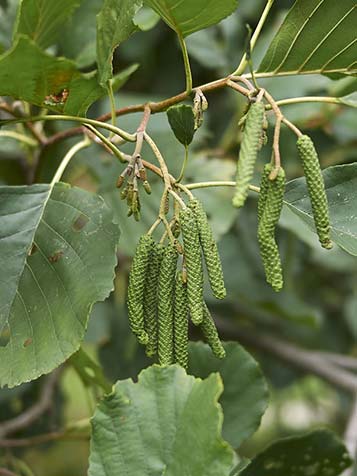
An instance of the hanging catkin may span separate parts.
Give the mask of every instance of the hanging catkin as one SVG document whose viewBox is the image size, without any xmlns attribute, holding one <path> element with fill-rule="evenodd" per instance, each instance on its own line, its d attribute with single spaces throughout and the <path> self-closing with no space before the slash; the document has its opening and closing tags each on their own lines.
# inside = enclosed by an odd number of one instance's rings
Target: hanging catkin
<svg viewBox="0 0 357 476">
<path fill-rule="evenodd" d="M 204 319 L 200 327 L 201 327 L 204 337 L 206 341 L 210 347 L 214 356 L 220 359 L 224 358 L 226 354 L 225 350 L 219 337 L 217 329 L 213 319 L 207 306 L 203 300 Z"/>
<path fill-rule="evenodd" d="M 183 281 L 181 272 L 179 272 L 176 277 L 174 311 L 174 346 L 175 362 L 182 366 L 183 368 L 187 369 L 188 365 L 188 311 L 187 292 L 186 285 Z"/>
<path fill-rule="evenodd" d="M 152 251 L 154 245 L 154 241 L 151 235 L 143 235 L 140 239 L 135 252 L 129 277 L 128 294 L 128 307 L 129 321 L 132 332 L 137 336 L 139 343 L 146 345 L 148 342 L 148 336 L 145 330 L 144 319 L 144 291 L 151 251 Z"/>
<path fill-rule="evenodd" d="M 275 180 L 268 179 L 267 189 L 264 183 L 268 170 L 268 166 L 264 171 L 263 178 L 263 193 L 260 206 L 258 201 L 258 215 L 260 210 L 261 216 L 259 220 L 258 231 L 258 238 L 260 251 L 266 275 L 267 282 L 270 283 L 274 290 L 278 291 L 282 289 L 283 285 L 282 267 L 278 247 L 275 238 L 275 229 L 280 217 L 282 207 L 285 188 L 285 172 L 281 167 Z"/>
<path fill-rule="evenodd" d="M 313 214 L 316 230 L 322 247 L 329 249 L 333 247 L 330 237 L 330 225 L 328 205 L 326 193 L 322 174 L 317 153 L 313 143 L 310 137 L 306 135 L 301 135 L 297 142 L 297 146 L 302 163 L 312 207 Z"/>
<path fill-rule="evenodd" d="M 265 110 L 265 107 L 263 103 L 255 103 L 250 106 L 247 116 L 239 156 L 237 167 L 236 184 L 236 188 L 232 203 L 235 207 L 239 208 L 243 206 L 248 195 L 249 185 L 251 182 L 253 176 L 255 164 L 260 146 L 261 134 L 262 134 Z"/>
<path fill-rule="evenodd" d="M 197 223 L 194 214 L 190 208 L 187 208 L 180 211 L 179 218 L 183 237 L 184 247 L 185 262 L 187 273 L 187 289 L 188 303 L 192 322 L 196 325 L 198 325 L 202 322 L 203 318 L 202 299 L 203 301 L 203 271 L 199 238 L 199 233 Z"/>
<path fill-rule="evenodd" d="M 170 243 L 165 249 L 160 268 L 158 287 L 158 351 L 159 361 L 161 365 L 171 365 L 174 361 L 173 334 L 173 317 L 174 295 L 175 280 L 178 254 L 175 246 Z"/>
<path fill-rule="evenodd" d="M 269 177 L 270 174 L 273 169 L 273 166 L 269 163 L 264 166 L 264 167 L 261 178 L 260 188 L 258 200 L 258 222 L 261 219 L 263 214 L 266 202 L 267 195 L 269 183 L 270 182 Z"/>
<path fill-rule="evenodd" d="M 188 204 L 195 216 L 198 228 L 200 242 L 205 260 L 210 284 L 214 296 L 219 299 L 224 299 L 226 296 L 226 292 L 221 262 L 216 241 L 213 236 L 212 230 L 208 221 L 207 216 L 201 203 L 196 199 L 191 199 Z"/>
<path fill-rule="evenodd" d="M 145 286 L 144 303 L 145 329 L 148 335 L 149 341 L 146 348 L 146 352 L 149 357 L 154 357 L 157 352 L 157 294 L 160 266 L 163 257 L 164 247 L 160 244 L 155 244 L 152 250 L 148 272 Z"/>
</svg>

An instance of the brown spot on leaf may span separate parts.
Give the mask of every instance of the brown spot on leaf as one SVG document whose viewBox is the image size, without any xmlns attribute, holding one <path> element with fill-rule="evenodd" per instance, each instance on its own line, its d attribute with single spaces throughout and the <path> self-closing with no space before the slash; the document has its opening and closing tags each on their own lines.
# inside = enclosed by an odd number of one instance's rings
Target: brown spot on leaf
<svg viewBox="0 0 357 476">
<path fill-rule="evenodd" d="M 8 323 L 3 327 L 2 331 L 0 328 L 0 347 L 6 347 L 10 340 L 10 327 Z"/>
<path fill-rule="evenodd" d="M 76 231 L 81 231 L 89 221 L 89 218 L 86 216 L 82 214 L 73 222 L 73 230 Z"/>
<path fill-rule="evenodd" d="M 32 344 L 33 340 L 32 338 L 28 338 L 24 341 L 23 346 L 25 348 Z"/>
<path fill-rule="evenodd" d="M 59 261 L 62 257 L 64 254 L 64 252 L 62 251 L 58 251 L 48 258 L 51 263 L 55 263 Z"/>
</svg>

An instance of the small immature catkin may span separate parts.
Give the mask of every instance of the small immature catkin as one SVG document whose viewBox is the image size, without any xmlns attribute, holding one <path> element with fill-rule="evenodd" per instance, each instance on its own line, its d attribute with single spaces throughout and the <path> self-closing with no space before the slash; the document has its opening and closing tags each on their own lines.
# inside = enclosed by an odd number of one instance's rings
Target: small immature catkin
<svg viewBox="0 0 357 476">
<path fill-rule="evenodd" d="M 139 240 L 133 260 L 129 277 L 128 294 L 128 310 L 130 326 L 133 333 L 137 336 L 139 343 L 146 345 L 148 342 L 148 336 L 145 330 L 144 321 L 144 291 L 151 251 L 154 245 L 154 241 L 151 235 L 143 235 Z"/>
<path fill-rule="evenodd" d="M 174 361 L 173 325 L 173 316 L 174 296 L 175 280 L 178 254 L 175 246 L 170 243 L 165 249 L 160 268 L 158 287 L 158 351 L 159 363 L 162 365 L 171 365 Z"/>
<path fill-rule="evenodd" d="M 188 205 L 192 210 L 195 216 L 199 232 L 199 237 L 208 273 L 209 280 L 212 291 L 214 295 L 217 299 L 224 299 L 226 296 L 226 289 L 225 287 L 222 266 L 218 250 L 217 244 L 213 236 L 212 230 L 209 224 L 207 216 L 201 203 L 196 199 L 191 199 Z"/>
<path fill-rule="evenodd" d="M 317 153 L 313 143 L 310 137 L 306 135 L 302 135 L 297 142 L 297 146 L 302 163 L 312 207 L 313 215 L 316 229 L 322 248 L 331 249 L 333 245 L 330 238 L 330 225 L 328 203 L 322 174 Z"/>
<path fill-rule="evenodd" d="M 204 337 L 206 341 L 210 347 L 214 356 L 220 359 L 225 358 L 226 354 L 225 350 L 219 337 L 218 332 L 213 319 L 207 306 L 203 300 L 204 319 L 200 327 L 201 327 Z"/>
<path fill-rule="evenodd" d="M 281 261 L 277 244 L 275 240 L 275 229 L 281 213 L 285 188 L 285 172 L 281 167 L 275 180 L 267 179 L 267 175 L 269 171 L 269 167 L 265 167 L 262 182 L 263 196 L 259 199 L 261 200 L 260 207 L 258 201 L 258 215 L 260 214 L 258 229 L 258 238 L 260 251 L 266 275 L 267 282 L 270 283 L 275 291 L 280 291 L 283 286 L 283 281 Z M 268 180 L 268 184 L 263 183 Z"/>
<path fill-rule="evenodd" d="M 253 103 L 248 111 L 239 156 L 236 179 L 236 190 L 232 202 L 235 207 L 239 208 L 243 206 L 248 195 L 249 185 L 253 176 L 255 164 L 260 146 L 260 143 L 264 120 L 265 108 L 264 103 Z"/>
<path fill-rule="evenodd" d="M 188 313 L 187 290 L 182 278 L 182 273 L 177 273 L 176 279 L 175 290 L 174 315 L 174 343 L 175 363 L 177 363 L 184 368 L 187 369 L 188 365 Z"/>
<path fill-rule="evenodd" d="M 190 208 L 187 208 L 180 211 L 179 218 L 183 237 L 185 261 L 187 273 L 187 292 L 189 309 L 192 321 L 195 325 L 199 325 L 203 320 L 203 310 L 202 306 L 203 294 L 203 271 L 199 238 L 199 233 L 197 223 L 194 214 Z"/>
<path fill-rule="evenodd" d="M 146 348 L 146 354 L 150 357 L 154 357 L 157 352 L 157 306 L 158 284 L 161 261 L 162 261 L 164 249 L 163 245 L 159 244 L 155 244 L 152 250 L 148 272 L 145 286 L 144 303 L 145 329 L 148 335 L 149 341 Z"/>
</svg>

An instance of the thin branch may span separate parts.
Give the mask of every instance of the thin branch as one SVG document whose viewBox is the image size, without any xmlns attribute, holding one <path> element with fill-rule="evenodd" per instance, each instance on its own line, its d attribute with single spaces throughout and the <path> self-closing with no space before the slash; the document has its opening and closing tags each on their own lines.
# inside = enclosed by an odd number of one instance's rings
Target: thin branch
<svg viewBox="0 0 357 476">
<path fill-rule="evenodd" d="M 27 438 L 13 439 L 0 439 L 0 448 L 9 448 L 28 447 L 32 446 L 39 445 L 53 441 L 62 440 L 89 440 L 90 435 L 79 433 L 77 434 L 64 431 L 59 431 L 40 435 Z"/>
<path fill-rule="evenodd" d="M 18 476 L 17 474 L 5 468 L 0 468 L 0 476 Z"/>
<path fill-rule="evenodd" d="M 1 423 L 0 426 L 0 439 L 8 435 L 28 427 L 29 426 L 43 415 L 51 407 L 56 386 L 61 374 L 61 369 L 56 369 L 53 373 L 48 376 L 42 388 L 39 400 L 32 406 L 16 417 Z"/>
<path fill-rule="evenodd" d="M 90 140 L 86 135 L 85 139 L 79 142 L 69 149 L 69 150 L 63 159 L 56 172 L 51 182 L 51 187 L 52 187 L 58 182 L 59 182 L 66 168 L 71 160 L 78 152 L 84 148 L 86 148 L 92 144 Z"/>
<path fill-rule="evenodd" d="M 165 186 L 168 190 L 171 189 L 171 181 L 169 172 L 165 161 L 159 149 L 156 144 L 150 136 L 145 132 L 144 134 L 144 138 L 152 150 L 159 163 L 162 173 L 165 185 Z"/>
<path fill-rule="evenodd" d="M 306 372 L 314 374 L 324 379 L 331 384 L 354 394 L 357 392 L 357 376 L 324 359 L 319 355 L 313 352 L 300 348 L 293 344 L 270 335 L 264 335 L 258 332 L 253 333 L 234 324 L 222 319 L 217 319 L 218 326 L 222 333 L 226 333 L 260 350 L 265 351 Z"/>
<path fill-rule="evenodd" d="M 13 131 L 7 130 L 5 131 L 0 131 L 0 137 L 8 137 L 23 143 L 31 147 L 37 147 L 39 143 L 35 140 L 23 134 Z"/>
<path fill-rule="evenodd" d="M 267 2 L 263 12 L 256 28 L 250 42 L 250 50 L 252 53 L 254 49 L 263 27 L 265 23 L 271 8 L 273 7 L 274 0 L 267 0 Z M 243 73 L 246 68 L 248 64 L 247 54 L 245 53 L 242 58 L 241 62 L 236 70 L 232 75 L 239 75 Z"/>
<path fill-rule="evenodd" d="M 346 369 L 357 371 L 357 358 L 349 356 L 332 353 L 326 352 L 317 352 L 317 353 L 321 358 L 326 359 L 335 364 Z"/>
<path fill-rule="evenodd" d="M 234 187 L 236 186 L 236 182 L 232 181 L 210 181 L 208 182 L 204 182 L 192 183 L 184 186 L 189 190 L 216 187 Z M 256 186 L 250 185 L 249 184 L 249 189 L 252 191 L 259 193 L 260 192 L 260 188 Z"/>
</svg>

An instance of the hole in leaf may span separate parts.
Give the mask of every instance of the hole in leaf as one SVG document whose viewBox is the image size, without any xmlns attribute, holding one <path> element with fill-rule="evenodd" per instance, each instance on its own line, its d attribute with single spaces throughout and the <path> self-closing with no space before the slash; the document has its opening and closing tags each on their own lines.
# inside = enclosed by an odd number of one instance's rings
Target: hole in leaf
<svg viewBox="0 0 357 476">
<path fill-rule="evenodd" d="M 0 333 L 0 347 L 6 347 L 8 344 L 10 340 L 10 327 L 8 323 L 6 323 L 4 327 L 2 329 Z"/>
<path fill-rule="evenodd" d="M 74 231 L 81 231 L 89 221 L 89 218 L 82 214 L 73 222 L 73 226 L 72 226 Z"/>
<path fill-rule="evenodd" d="M 33 340 L 32 338 L 28 338 L 24 341 L 23 346 L 25 348 L 32 344 Z"/>
<path fill-rule="evenodd" d="M 64 254 L 64 252 L 62 251 L 58 251 L 56 252 L 48 258 L 51 263 L 55 263 L 59 261 L 62 257 Z"/>
</svg>

